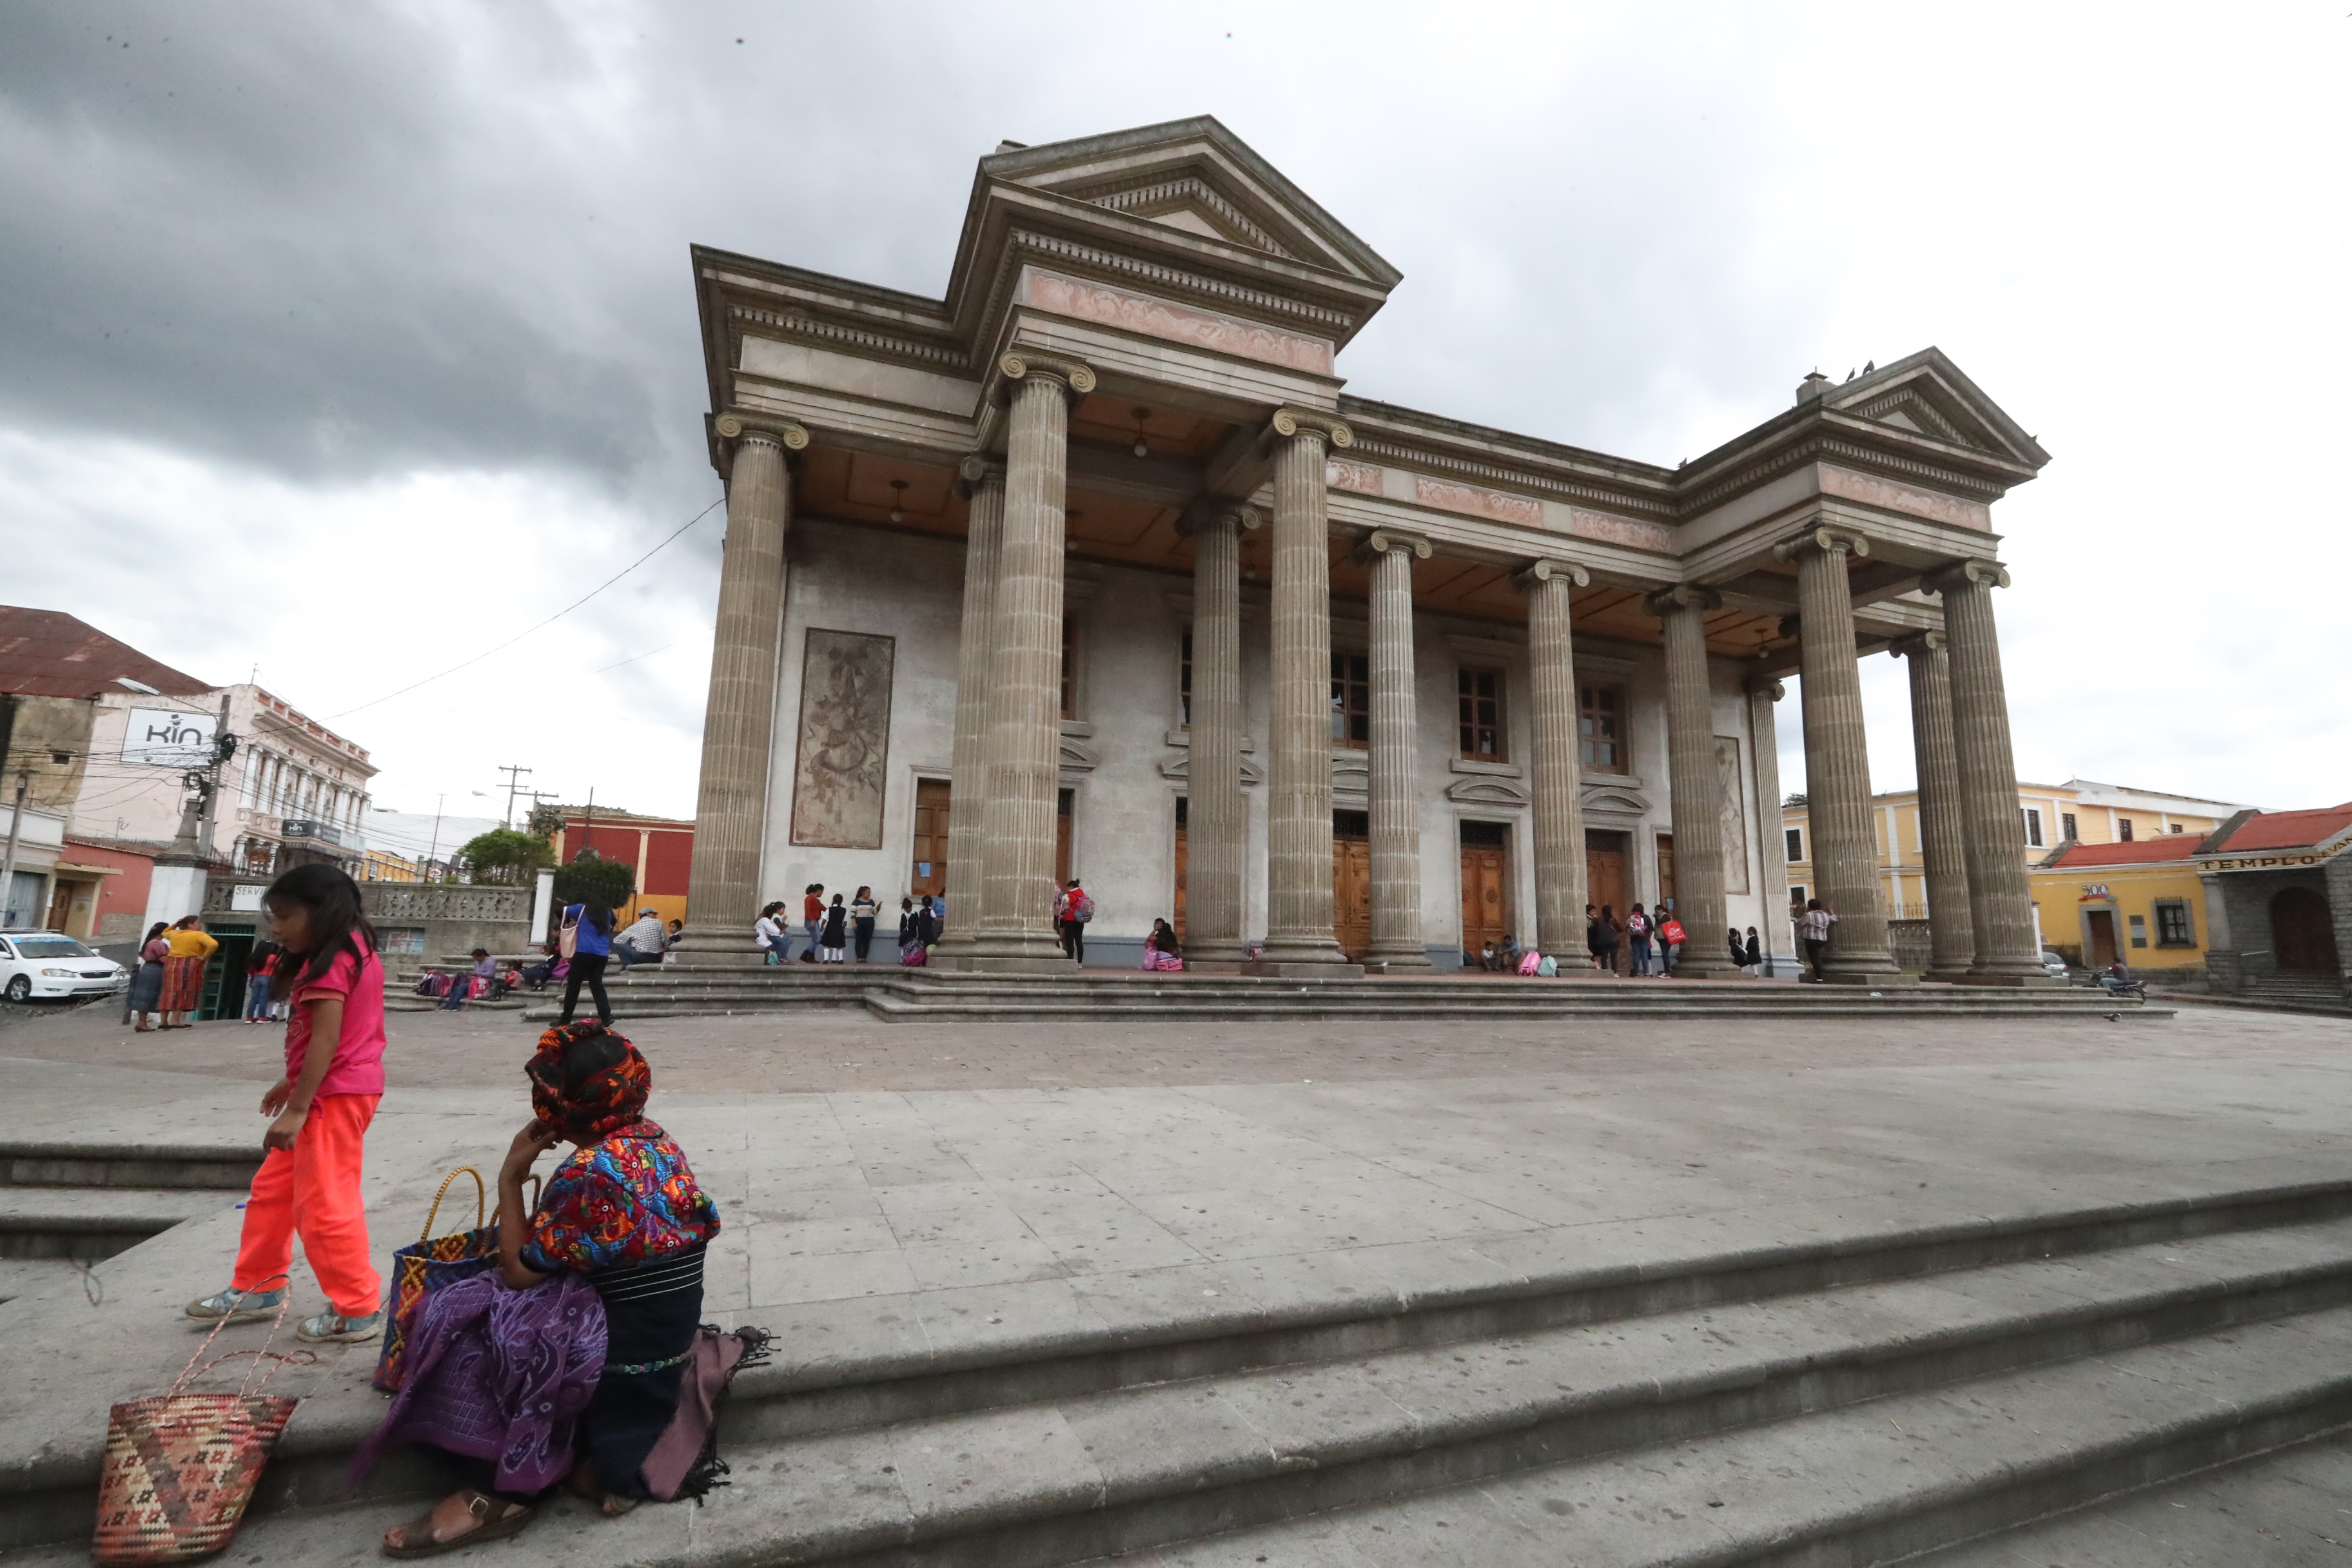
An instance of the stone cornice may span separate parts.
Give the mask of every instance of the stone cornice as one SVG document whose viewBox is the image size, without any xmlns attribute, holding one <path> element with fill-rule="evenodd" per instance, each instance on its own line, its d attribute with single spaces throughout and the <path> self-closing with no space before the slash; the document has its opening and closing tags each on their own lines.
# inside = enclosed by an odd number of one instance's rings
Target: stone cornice
<svg viewBox="0 0 2352 1568">
<path fill-rule="evenodd" d="M 926 342 L 866 325 L 849 325 L 798 311 L 780 310 L 736 303 L 728 306 L 728 316 L 740 331 L 744 325 L 758 325 L 782 335 L 811 340 L 843 351 L 865 355 L 898 358 L 923 368 L 968 376 L 973 368 L 971 355 L 959 347 Z"/>
<path fill-rule="evenodd" d="M 1043 256 L 1060 263 L 1129 279 L 1224 309 L 1252 312 L 1291 322 L 1303 322 L 1330 335 L 1346 336 L 1359 321 L 1348 311 L 1290 298 L 1195 270 L 1120 254 L 1067 237 L 1016 227 L 1006 237 L 1011 251 Z M 1010 274 L 1017 274 L 1017 264 L 1001 268 L 998 290 L 1010 287 Z"/>
<path fill-rule="evenodd" d="M 1136 213 L 1136 209 L 1188 201 L 1203 207 L 1231 227 L 1250 247 L 1287 260 L 1297 260 L 1270 233 L 1198 175 L 1189 174 L 1172 178 L 1151 175 L 1138 183 L 1064 192 L 1068 196 L 1115 211 Z"/>
</svg>

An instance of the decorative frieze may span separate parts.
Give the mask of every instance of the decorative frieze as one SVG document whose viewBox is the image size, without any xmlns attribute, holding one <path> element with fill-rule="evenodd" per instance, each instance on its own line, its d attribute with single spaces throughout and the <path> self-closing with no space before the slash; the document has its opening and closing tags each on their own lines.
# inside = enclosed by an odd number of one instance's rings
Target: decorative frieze
<svg viewBox="0 0 2352 1568">
<path fill-rule="evenodd" d="M 1356 323 L 1349 313 L 1284 297 L 1195 272 L 1107 251 L 1057 237 L 1016 229 L 1008 237 L 1015 248 L 1062 258 L 1086 267 L 1121 273 L 1158 287 L 1185 291 L 1254 310 L 1312 322 L 1343 337 Z"/>
<path fill-rule="evenodd" d="M 1307 337 L 1193 307 L 1039 269 L 1029 270 L 1022 286 L 1023 301 L 1035 308 L 1171 342 L 1318 375 L 1332 373 L 1333 349 L 1330 341 Z"/>
</svg>

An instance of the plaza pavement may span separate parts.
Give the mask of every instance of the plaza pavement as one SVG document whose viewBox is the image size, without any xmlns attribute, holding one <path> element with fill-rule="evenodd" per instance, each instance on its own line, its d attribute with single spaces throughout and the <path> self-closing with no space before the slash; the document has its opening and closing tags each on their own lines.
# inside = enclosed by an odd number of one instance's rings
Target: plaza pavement
<svg viewBox="0 0 2352 1568">
<path fill-rule="evenodd" d="M 2352 1023 L 2211 1008 L 2168 1020 L 1824 1022 L 1798 1034 L 1782 1019 L 1582 1031 L 1553 1025 L 994 1026 L 929 1031 L 840 1016 L 656 1019 L 628 1030 L 655 1065 L 654 1114 L 679 1138 L 727 1223 L 709 1268 L 710 1317 L 779 1329 L 793 1358 L 1109 1329 L 1166 1313 L 1276 1315 L 1305 1299 L 1399 1296 L 1465 1275 L 1649 1256 L 1898 1219 L 1909 1224 L 2342 1176 L 2352 1144 Z M 277 1030 L 226 1023 L 136 1037 L 98 1008 L 0 1026 L 0 1141 L 247 1144 L 259 1138 L 256 1100 L 280 1068 Z M 192 1348 L 177 1304 L 226 1282 L 237 1217 L 226 1193 L 217 1211 L 95 1268 L 93 1284 L 59 1280 L 0 1308 L 0 1343 L 18 1375 L 0 1395 L 0 1426 L 41 1410 L 66 1447 L 86 1441 L 112 1399 L 161 1390 Z M 377 1254 L 415 1238 L 433 1184 L 457 1162 L 491 1169 L 529 1106 L 520 1068 L 537 1034 L 508 1015 L 434 1014 L 392 1019 L 388 1091 L 370 1142 L 369 1203 Z M 373 1347 L 288 1375 L 295 1392 L 351 1394 L 373 1364 Z M 296 1311 L 317 1310 L 316 1286 L 299 1278 Z"/>
</svg>

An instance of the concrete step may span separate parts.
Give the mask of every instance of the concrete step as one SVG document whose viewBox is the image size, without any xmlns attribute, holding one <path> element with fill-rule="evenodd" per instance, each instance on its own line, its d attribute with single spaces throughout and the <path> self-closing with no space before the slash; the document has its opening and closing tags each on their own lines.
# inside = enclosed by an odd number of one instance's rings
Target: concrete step
<svg viewBox="0 0 2352 1568">
<path fill-rule="evenodd" d="M 982 1411 L 889 1421 L 871 1404 L 863 1421 L 821 1436 L 778 1438 L 775 1405 L 746 1387 L 726 1414 L 733 1484 L 705 1510 L 646 1509 L 615 1523 L 562 1511 L 533 1527 L 540 1560 L 654 1565 L 824 1562 L 1056 1564 L 1219 1537 L 1143 1558 L 1157 1563 L 1350 1560 L 1289 1550 L 1342 1530 L 1348 1548 L 1378 1562 L 1578 1563 L 1869 1562 L 1942 1544 L 2130 1485 L 2310 1435 L 2352 1417 L 2352 1219 L 2191 1237 L 1966 1270 L 1256 1369 L 1016 1399 Z M 374 1519 L 300 1508 L 250 1519 L 237 1549 L 248 1561 L 355 1562 L 373 1553 Z M 263 1484 L 272 1501 L 320 1493 L 281 1461 Z M 1501 1495 L 1533 1510 L 1522 1520 L 1491 1503 Z"/>
<path fill-rule="evenodd" d="M 2114 1564 L 2113 1568 L 2336 1562 L 2343 1551 L 2330 1542 L 2327 1555 L 2159 1557 L 2141 1537 L 2115 1558 L 2032 1554 L 2032 1535 L 2013 1548 L 1997 1532 L 2128 1490 L 2302 1441 L 2352 1421 L 2352 1310 L 2340 1310 L 1999 1375 L 1738 1430 L 1520 1472 L 1502 1479 L 1123 1556 L 1128 1568 L 1223 1568 L 1223 1564 L 1350 1564 L 1357 1568 L 1407 1568 L 1438 1562 L 1617 1568 L 1714 1568 L 1731 1563 L 1861 1568 L 1977 1539 L 1974 1554 L 1928 1563 Z"/>
<path fill-rule="evenodd" d="M 186 1188 L 246 1191 L 263 1157 L 258 1146 L 142 1144 L 16 1141 L 0 1142 L 0 1186 Z"/>
<path fill-rule="evenodd" d="M 2168 1310 L 2193 1314 L 2251 1289 L 2333 1289 L 2343 1258 L 2324 1247 L 2306 1256 L 2305 1228 L 2337 1237 L 2352 1219 L 2352 1182 L 2324 1182 L 1926 1225 L 1902 1198 L 1846 1203 L 1832 1223 L 1801 1221 L 1776 1234 L 1748 1223 L 1736 1237 L 1706 1224 L 1670 1221 L 1472 1248 L 1433 1244 L 1341 1255 L 1253 1280 L 1246 1295 L 1188 1268 L 1134 1275 L 1077 1318 L 1045 1290 L 950 1291 L 914 1319 L 855 1299 L 754 1312 L 783 1347 L 778 1361 L 739 1378 L 725 1417 L 730 1448 L 893 1441 L 883 1428 L 984 1419 L 1218 1379 L 1317 1375 L 1370 1356 L 1462 1353 L 1492 1369 L 1494 1342 L 1664 1315 L 1663 1332 L 1675 1334 L 1687 1314 L 1898 1281 L 1965 1279 L 1966 1271 L 2063 1259 L 2210 1238 L 2241 1247 L 2210 1268 L 2162 1265 L 2156 1285 L 2180 1294 Z M 0 1550 L 86 1531 L 102 1447 L 102 1419 L 60 1433 L 0 1432 Z M 261 1510 L 339 1502 L 349 1455 L 381 1415 L 382 1400 L 363 1386 L 373 1353 L 311 1390 L 279 1447 L 256 1507 Z M 376 1474 L 371 1496 L 414 1496 L 436 1483 L 421 1463 L 393 1463 Z M 1649 1389 L 1689 1358 L 1653 1334 L 1664 1362 L 1640 1373 Z M 2044 1292 L 2052 1312 L 2078 1311 L 2093 1290 Z"/>
<path fill-rule="evenodd" d="M 87 1265 L 87 1260 L 61 1257 L 27 1258 L 0 1258 L 0 1305 L 77 1277 Z"/>
<path fill-rule="evenodd" d="M 214 1214 L 236 1201 L 221 1191 L 194 1188 L 144 1189 L 115 1187 L 97 1189 L 22 1187 L 0 1189 L 0 1259 L 73 1258 L 93 1260 L 110 1258 L 186 1220 Z"/>
</svg>

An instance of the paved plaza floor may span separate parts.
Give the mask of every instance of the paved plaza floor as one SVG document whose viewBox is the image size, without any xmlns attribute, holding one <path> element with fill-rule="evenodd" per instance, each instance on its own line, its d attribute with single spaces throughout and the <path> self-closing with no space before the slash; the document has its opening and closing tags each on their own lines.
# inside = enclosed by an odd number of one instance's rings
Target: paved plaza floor
<svg viewBox="0 0 2352 1568">
<path fill-rule="evenodd" d="M 1554 1025 L 978 1026 L 942 1030 L 875 1023 L 862 1016 L 657 1019 L 629 1028 L 656 1075 L 651 1112 L 677 1136 L 725 1219 L 709 1270 L 710 1316 L 772 1327 L 803 1358 L 1054 1332 L 1188 1313 L 1276 1315 L 1297 1300 L 1409 1295 L 1443 1281 L 1841 1230 L 2341 1177 L 2352 1151 L 2352 1022 L 2213 1008 L 2158 1019 L 1696 1022 L 1629 1029 Z M 0 1141 L 214 1144 L 258 1142 L 257 1096 L 281 1069 L 278 1031 L 227 1022 L 138 1037 L 91 1008 L 0 1024 Z M 37 1403 L 101 1427 L 108 1400 L 158 1390 L 189 1351 L 177 1304 L 226 1282 L 237 1216 L 226 1193 L 218 1211 L 94 1268 L 96 1289 L 50 1288 L 0 1307 L 0 1345 L 24 1374 L 0 1400 L 0 1418 Z M 509 1015 L 432 1014 L 392 1018 L 388 1091 L 370 1140 L 368 1196 L 377 1254 L 416 1238 L 434 1184 L 457 1163 L 491 1169 L 530 1108 L 520 1068 L 538 1034 Z M 305 1373 L 306 1389 L 358 1388 L 362 1365 Z M 317 1310 L 316 1285 L 300 1278 L 296 1310 Z"/>
</svg>

